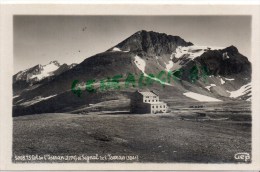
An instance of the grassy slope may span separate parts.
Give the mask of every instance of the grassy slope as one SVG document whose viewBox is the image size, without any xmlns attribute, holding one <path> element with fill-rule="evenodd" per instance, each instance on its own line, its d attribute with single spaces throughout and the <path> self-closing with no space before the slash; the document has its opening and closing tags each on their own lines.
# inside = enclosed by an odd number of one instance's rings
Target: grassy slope
<svg viewBox="0 0 260 172">
<path fill-rule="evenodd" d="M 234 154 L 240 152 L 251 152 L 251 128 L 250 121 L 241 121 L 240 117 L 250 115 L 248 114 L 240 114 L 237 120 L 232 114 L 232 120 L 220 121 L 208 120 L 199 122 L 194 120 L 182 120 L 176 115 L 171 114 L 165 115 L 151 115 L 109 114 L 98 112 L 94 112 L 89 115 L 63 114 L 47 114 L 24 116 L 14 118 L 14 133 L 13 152 L 15 155 L 36 154 L 41 155 L 45 154 L 60 155 L 78 155 L 85 154 L 92 155 L 96 154 L 104 155 L 110 153 L 114 155 L 138 155 L 141 162 L 240 162 L 234 159 Z"/>
</svg>

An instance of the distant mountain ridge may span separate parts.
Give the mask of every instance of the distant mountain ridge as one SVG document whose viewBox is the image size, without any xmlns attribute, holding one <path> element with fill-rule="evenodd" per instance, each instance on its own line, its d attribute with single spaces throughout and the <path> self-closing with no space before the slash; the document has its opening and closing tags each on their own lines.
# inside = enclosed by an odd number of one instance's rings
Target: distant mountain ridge
<svg viewBox="0 0 260 172">
<path fill-rule="evenodd" d="M 60 64 L 58 61 L 52 61 L 45 65 L 43 65 L 39 64 L 35 66 L 25 70 L 21 71 L 14 75 L 13 80 L 15 82 L 20 80 L 31 81 L 39 81 L 47 77 L 57 74 L 59 74 L 66 70 L 70 69 L 76 65 L 75 63 L 68 65 L 65 63 L 61 65 Z"/>
<path fill-rule="evenodd" d="M 25 89 L 26 87 L 31 86 L 44 80 L 49 79 L 52 77 L 54 77 L 76 66 L 76 63 L 71 63 L 73 64 L 68 65 L 65 63 L 61 65 L 58 61 L 52 61 L 45 65 L 38 64 L 30 68 L 19 72 L 14 75 L 13 78 L 14 92 L 21 91 L 21 89 Z"/>
<path fill-rule="evenodd" d="M 31 87 L 27 87 L 20 92 L 16 92 L 14 100 L 14 115 L 21 115 L 37 113 L 56 112 L 69 112 L 84 106 L 110 100 L 119 99 L 128 99 L 132 92 L 138 89 L 157 91 L 162 99 L 175 99 L 179 101 L 206 101 L 206 99 L 198 99 L 191 96 L 202 95 L 203 98 L 208 97 L 215 100 L 224 101 L 250 100 L 251 87 L 246 87 L 251 81 L 251 64 L 246 57 L 239 53 L 238 49 L 234 46 L 224 47 L 198 46 L 186 41 L 178 36 L 173 36 L 162 33 L 141 30 L 135 33 L 118 44 L 105 51 L 85 59 L 84 61 L 72 68 L 55 75 L 55 71 L 52 71 L 53 75 L 42 80 L 40 84 Z M 125 88 L 123 78 L 127 78 L 130 72 L 135 76 L 139 76 L 143 74 L 146 78 L 151 74 L 157 75 L 160 71 L 173 72 L 179 71 L 179 81 L 161 87 L 161 84 L 155 78 L 153 86 L 140 88 L 135 87 Z M 95 93 L 91 94 L 85 91 L 83 96 L 79 98 L 71 92 L 71 85 L 74 80 L 79 80 L 81 85 L 86 86 L 86 81 L 90 80 L 94 80 Z M 119 74 L 123 76 L 120 80 L 121 90 L 109 90 L 105 92 L 101 91 L 98 85 L 100 81 Z M 194 73 L 200 76 L 203 72 L 206 73 L 205 77 L 191 78 Z M 39 75 L 37 72 L 30 73 L 30 77 Z M 27 71 L 35 71 L 31 69 Z"/>
</svg>

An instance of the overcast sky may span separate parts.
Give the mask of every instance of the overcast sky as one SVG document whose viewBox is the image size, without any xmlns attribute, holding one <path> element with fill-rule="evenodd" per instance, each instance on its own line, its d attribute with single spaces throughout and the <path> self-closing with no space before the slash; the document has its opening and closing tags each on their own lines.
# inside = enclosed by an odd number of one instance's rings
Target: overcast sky
<svg viewBox="0 0 260 172">
<path fill-rule="evenodd" d="M 246 56 L 250 59 L 251 53 L 251 20 L 250 16 L 14 16 L 14 71 L 15 73 L 38 64 L 46 64 L 54 60 L 68 64 L 81 62 L 86 58 L 106 50 L 117 44 L 134 33 L 140 30 L 154 31 L 182 37 L 184 40 L 189 41 L 196 45 L 218 46 L 225 47 L 232 45 L 236 46 L 242 54 Z"/>
</svg>

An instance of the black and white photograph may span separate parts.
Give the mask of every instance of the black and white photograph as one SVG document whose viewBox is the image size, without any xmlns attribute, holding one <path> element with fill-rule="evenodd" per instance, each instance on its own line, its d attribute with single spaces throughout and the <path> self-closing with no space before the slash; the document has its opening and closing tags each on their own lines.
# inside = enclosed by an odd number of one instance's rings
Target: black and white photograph
<svg viewBox="0 0 260 172">
<path fill-rule="evenodd" d="M 251 105 L 252 91 L 251 31 L 252 17 L 248 15 L 206 15 L 202 16 L 190 15 L 146 16 L 112 15 L 13 15 L 13 22 L 13 75 L 12 79 L 13 99 L 12 116 L 13 122 L 12 163 L 206 163 L 221 164 L 225 163 L 240 164 L 250 164 L 252 159 L 252 122 Z"/>
</svg>

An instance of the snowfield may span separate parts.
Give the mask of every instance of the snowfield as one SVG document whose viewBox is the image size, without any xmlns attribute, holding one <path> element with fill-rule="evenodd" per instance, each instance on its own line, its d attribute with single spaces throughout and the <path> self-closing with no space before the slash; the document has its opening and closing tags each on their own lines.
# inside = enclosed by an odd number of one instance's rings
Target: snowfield
<svg viewBox="0 0 260 172">
<path fill-rule="evenodd" d="M 210 86 L 208 86 L 204 87 L 210 91 L 210 88 L 217 85 L 214 84 L 210 84 Z"/>
<path fill-rule="evenodd" d="M 35 98 L 37 99 L 30 100 L 23 103 L 20 104 L 24 106 L 29 106 L 37 103 L 41 101 L 49 99 L 53 97 L 57 96 L 57 93 L 56 95 L 52 95 L 47 97 L 40 97 L 42 96 Z"/>
<path fill-rule="evenodd" d="M 172 60 L 171 59 L 167 65 L 165 62 L 166 67 L 166 71 L 170 71 L 173 66 L 174 65 Z"/>
<path fill-rule="evenodd" d="M 227 78 L 223 78 L 228 81 L 232 81 L 236 79 L 233 78 L 229 78 L 231 79 Z"/>
<path fill-rule="evenodd" d="M 115 47 L 111 50 L 114 51 L 120 51 L 122 50 L 116 47 Z"/>
<path fill-rule="evenodd" d="M 226 83 L 225 82 L 221 77 L 220 80 L 222 85 Z"/>
<path fill-rule="evenodd" d="M 140 69 L 145 75 L 146 77 L 147 75 L 145 72 L 145 68 L 146 64 L 145 60 L 144 60 L 140 57 L 136 55 L 134 58 L 134 62 L 138 69 Z"/>
<path fill-rule="evenodd" d="M 226 59 L 230 58 L 227 53 L 228 52 L 226 52 L 222 54 L 222 56 L 225 60 Z"/>
<path fill-rule="evenodd" d="M 224 49 L 224 47 L 216 47 L 202 46 L 198 46 L 192 45 L 194 46 L 189 46 L 185 47 L 179 46 L 176 48 L 176 52 L 171 55 L 175 57 L 176 58 L 180 58 L 186 54 L 190 55 L 189 56 L 189 58 L 193 59 L 197 57 L 202 55 L 205 52 L 209 50 L 213 50 Z"/>
<path fill-rule="evenodd" d="M 229 97 L 234 98 L 236 98 L 243 95 L 247 94 L 251 89 L 251 83 L 249 83 L 247 84 L 242 86 L 242 87 L 235 91 L 226 91 L 231 94 L 230 95 Z"/>
<path fill-rule="evenodd" d="M 197 93 L 191 92 L 187 92 L 182 94 L 188 97 L 196 100 L 202 102 L 216 102 L 223 101 L 221 100 L 207 96 L 202 95 Z"/>
<path fill-rule="evenodd" d="M 141 70 L 144 75 L 144 76 L 156 81 L 160 82 L 162 84 L 172 86 L 172 85 L 166 82 L 164 82 L 159 79 L 155 77 L 156 78 L 151 77 L 147 74 L 145 72 L 145 68 L 146 64 L 145 60 L 144 60 L 140 57 L 136 55 L 134 58 L 134 62 L 138 69 Z"/>
<path fill-rule="evenodd" d="M 53 75 L 53 72 L 59 68 L 60 67 L 54 64 L 55 63 L 52 63 L 42 66 L 42 72 L 41 70 L 40 74 L 33 75 L 29 78 L 32 79 L 37 78 L 37 80 L 40 80 L 49 76 Z"/>
<path fill-rule="evenodd" d="M 110 51 L 121 52 L 130 52 L 128 51 L 124 51 L 117 47 L 115 47 Z"/>
</svg>

